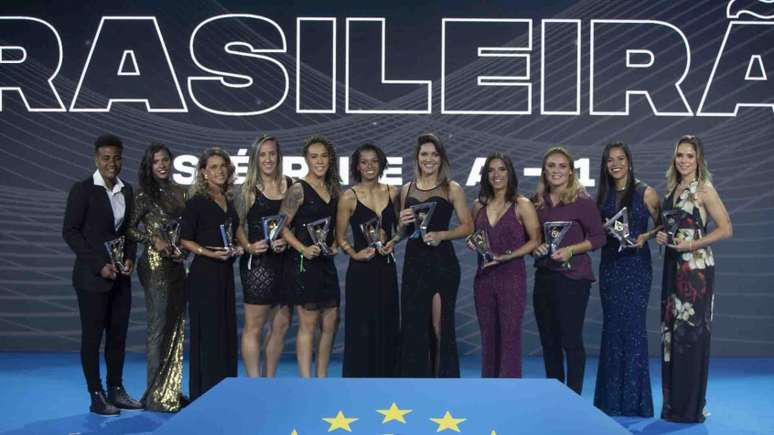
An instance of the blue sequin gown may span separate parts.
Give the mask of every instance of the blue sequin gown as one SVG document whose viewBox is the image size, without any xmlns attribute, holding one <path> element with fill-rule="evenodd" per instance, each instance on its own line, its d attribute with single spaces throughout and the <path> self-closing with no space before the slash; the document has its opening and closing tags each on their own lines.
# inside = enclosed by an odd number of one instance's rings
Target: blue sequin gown
<svg viewBox="0 0 774 435">
<path fill-rule="evenodd" d="M 600 295 L 604 317 L 594 405 L 609 415 L 616 416 L 636 416 L 653 417 L 653 406 L 649 371 L 646 320 L 647 309 L 652 280 L 651 255 L 647 244 L 641 249 L 630 248 L 618 252 L 619 242 L 610 236 L 602 251 L 599 276 Z M 649 213 L 644 201 L 645 184 L 638 183 L 629 212 L 629 224 L 632 240 L 647 230 Z M 620 210 L 620 192 L 611 189 L 610 194 L 600 211 L 603 218 L 610 218 Z"/>
</svg>

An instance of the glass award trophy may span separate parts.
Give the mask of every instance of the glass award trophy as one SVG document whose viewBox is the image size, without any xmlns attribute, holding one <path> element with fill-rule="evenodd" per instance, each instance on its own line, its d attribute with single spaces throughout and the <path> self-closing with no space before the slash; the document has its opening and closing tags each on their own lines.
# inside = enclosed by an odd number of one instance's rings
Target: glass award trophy
<svg viewBox="0 0 774 435">
<path fill-rule="evenodd" d="M 231 219 L 227 219 L 225 223 L 219 225 L 219 230 L 223 245 L 217 249 L 223 249 L 230 253 L 234 252 L 233 235 L 232 237 L 233 231 Z"/>
<path fill-rule="evenodd" d="M 428 231 L 429 226 L 436 204 L 435 202 L 426 202 L 410 206 L 410 208 L 414 214 L 415 218 L 415 231 L 411 234 L 410 238 L 416 239 L 417 238 L 424 238 Z"/>
<path fill-rule="evenodd" d="M 125 244 L 125 240 L 124 236 L 120 237 L 103 243 L 108 253 L 109 259 L 112 265 L 122 273 L 125 274 L 129 273 L 129 270 L 125 263 L 125 252 L 124 248 Z"/>
<path fill-rule="evenodd" d="M 664 227 L 664 231 L 667 235 L 667 245 L 673 245 L 680 225 L 682 221 L 687 215 L 685 211 L 678 209 L 673 209 L 662 212 L 662 222 Z"/>
<path fill-rule="evenodd" d="M 261 218 L 261 223 L 265 240 L 270 243 L 273 242 L 279 238 L 284 227 L 286 220 L 286 215 L 282 214 L 278 214 L 276 215 L 268 216 Z"/>
<path fill-rule="evenodd" d="M 179 245 L 181 227 L 179 219 L 171 219 L 164 224 L 161 230 L 161 237 L 170 247 L 170 252 L 169 256 L 174 259 L 182 259 L 185 255 Z"/>
<path fill-rule="evenodd" d="M 573 223 L 572 221 L 549 221 L 544 223 L 544 241 L 549 247 L 549 251 L 547 255 L 551 255 L 559 249 L 563 239 L 566 235 Z M 570 269 L 571 265 L 569 261 L 562 264 L 566 269 Z"/>
<path fill-rule="evenodd" d="M 491 251 L 487 233 L 484 229 L 480 229 L 475 231 L 467 237 L 467 241 L 474 246 L 476 252 L 480 255 L 485 263 L 493 261 L 495 256 Z"/>
<path fill-rule="evenodd" d="M 383 247 L 383 243 L 381 239 L 381 218 L 375 217 L 359 225 L 364 237 L 367 242 L 369 247 L 372 247 L 378 250 Z"/>
<path fill-rule="evenodd" d="M 607 232 L 617 240 L 618 240 L 619 244 L 618 252 L 621 252 L 625 248 L 630 248 L 634 246 L 636 242 L 635 240 L 631 239 L 628 220 L 627 207 L 624 207 L 609 219 L 605 226 Z"/>
<path fill-rule="evenodd" d="M 330 255 L 331 253 L 327 243 L 327 238 L 329 231 L 331 217 L 327 217 L 305 224 L 313 244 L 317 246 L 321 249 L 321 255 Z"/>
</svg>

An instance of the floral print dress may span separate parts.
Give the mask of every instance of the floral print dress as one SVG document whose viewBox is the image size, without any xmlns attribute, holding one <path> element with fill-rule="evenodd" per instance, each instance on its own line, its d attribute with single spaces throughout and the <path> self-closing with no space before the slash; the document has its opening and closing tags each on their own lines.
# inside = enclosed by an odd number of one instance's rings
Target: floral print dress
<svg viewBox="0 0 774 435">
<path fill-rule="evenodd" d="M 662 367 L 662 380 L 663 398 L 662 419 L 680 422 L 703 422 L 710 349 L 710 340 L 714 295 L 714 259 L 710 247 L 687 252 L 679 252 L 667 248 L 664 262 L 661 305 Z M 665 200 L 663 210 L 682 210 L 674 237 L 687 241 L 701 239 L 706 232 L 706 225 L 702 218 L 696 196 L 699 181 L 695 181 L 681 192 L 673 191 Z"/>
</svg>

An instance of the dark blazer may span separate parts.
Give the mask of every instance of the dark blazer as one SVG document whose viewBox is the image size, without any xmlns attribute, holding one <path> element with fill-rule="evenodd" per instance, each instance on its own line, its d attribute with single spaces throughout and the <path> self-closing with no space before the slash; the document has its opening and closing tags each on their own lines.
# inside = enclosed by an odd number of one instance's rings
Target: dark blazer
<svg viewBox="0 0 774 435">
<path fill-rule="evenodd" d="M 110 201 L 104 187 L 93 184 L 93 176 L 73 185 L 68 196 L 62 231 L 64 240 L 76 255 L 72 276 L 73 286 L 77 289 L 100 292 L 109 292 L 116 282 L 102 277 L 100 273 L 102 269 L 110 260 L 104 242 L 115 239 L 125 234 L 133 206 L 133 194 L 131 186 L 125 182 L 122 191 L 126 206 L 125 217 L 117 232 L 114 227 L 114 219 Z M 126 237 L 125 242 L 125 258 L 135 261 L 136 243 Z M 131 277 L 119 274 L 116 280 L 123 285 L 129 285 Z"/>
</svg>

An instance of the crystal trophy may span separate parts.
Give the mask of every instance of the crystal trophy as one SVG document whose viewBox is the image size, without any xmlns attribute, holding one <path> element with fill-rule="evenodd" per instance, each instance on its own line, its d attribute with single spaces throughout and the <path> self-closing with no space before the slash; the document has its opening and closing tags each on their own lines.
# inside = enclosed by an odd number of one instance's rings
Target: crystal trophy
<svg viewBox="0 0 774 435">
<path fill-rule="evenodd" d="M 687 214 L 684 210 L 677 209 L 662 211 L 662 222 L 664 226 L 664 231 L 667 235 L 667 245 L 673 245 L 680 225 L 683 219 Z"/>
<path fill-rule="evenodd" d="M 572 221 L 549 221 L 544 223 L 544 239 L 549 248 L 548 256 L 552 254 L 558 250 L 563 239 L 571 227 L 573 223 Z M 563 266 L 567 269 L 571 269 L 570 261 L 563 263 Z"/>
<path fill-rule="evenodd" d="M 117 268 L 122 274 L 129 274 L 129 269 L 125 263 L 125 241 L 124 236 L 115 239 L 104 242 L 111 264 Z"/>
<path fill-rule="evenodd" d="M 484 262 L 490 262 L 494 260 L 495 255 L 491 251 L 488 236 L 486 230 L 480 229 L 475 231 L 467 237 L 467 241 L 473 245 L 477 253 L 483 258 Z"/>
<path fill-rule="evenodd" d="M 305 224 L 313 244 L 317 246 L 321 249 L 321 255 L 330 255 L 331 252 L 327 244 L 327 238 L 329 231 L 331 217 L 327 217 Z"/>
<path fill-rule="evenodd" d="M 181 227 L 179 219 L 170 219 L 162 226 L 161 233 L 161 237 L 165 242 L 169 244 L 171 250 L 170 257 L 176 259 L 180 259 L 185 256 L 179 245 Z"/>
<path fill-rule="evenodd" d="M 233 231 L 231 219 L 227 219 L 225 223 L 219 225 L 219 230 L 221 238 L 223 243 L 222 247 L 217 248 L 222 249 L 230 253 L 234 251 L 233 236 L 232 237 Z"/>
<path fill-rule="evenodd" d="M 375 217 L 359 225 L 363 235 L 367 242 L 369 247 L 372 247 L 376 249 L 380 249 L 384 246 L 381 240 L 381 218 Z"/>
<path fill-rule="evenodd" d="M 268 216 L 261 218 L 261 224 L 263 229 L 264 239 L 265 240 L 270 243 L 278 239 L 284 227 L 286 220 L 287 216 L 283 214 L 278 214 L 276 215 Z"/>
<path fill-rule="evenodd" d="M 630 233 L 628 220 L 627 207 L 624 207 L 609 219 L 605 226 L 608 233 L 616 239 L 619 243 L 618 253 L 620 252 L 625 248 L 632 248 L 637 242 L 631 238 Z"/>
<path fill-rule="evenodd" d="M 409 238 L 424 238 L 427 232 L 436 204 L 435 202 L 426 202 L 410 206 L 410 208 L 414 214 L 415 218 L 415 230 Z"/>
</svg>

